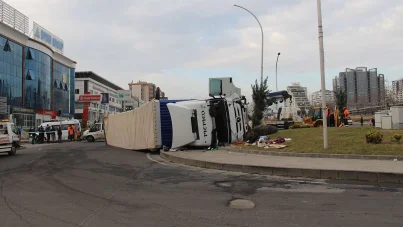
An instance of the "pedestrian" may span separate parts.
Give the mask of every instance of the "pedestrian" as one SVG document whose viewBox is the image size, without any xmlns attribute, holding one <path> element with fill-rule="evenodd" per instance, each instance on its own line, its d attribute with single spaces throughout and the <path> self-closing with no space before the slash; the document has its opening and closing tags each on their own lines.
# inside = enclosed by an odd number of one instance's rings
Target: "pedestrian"
<svg viewBox="0 0 403 227">
<path fill-rule="evenodd" d="M 38 130 L 39 134 L 39 138 L 41 145 L 44 141 L 44 137 L 45 131 L 43 127 L 44 126 L 39 126 Z"/>
<path fill-rule="evenodd" d="M 375 127 L 375 121 L 374 117 L 372 117 L 371 122 L 372 126 Z"/>
<path fill-rule="evenodd" d="M 47 143 L 50 143 L 51 129 L 52 128 L 48 125 L 50 124 L 47 124 L 46 129 Z"/>
<path fill-rule="evenodd" d="M 61 126 L 58 126 L 57 130 L 58 138 L 58 142 L 61 143 L 62 143 L 62 131 Z"/>
<path fill-rule="evenodd" d="M 335 127 L 335 117 L 333 112 L 331 110 L 330 117 L 330 127 Z"/>
<path fill-rule="evenodd" d="M 73 141 L 74 137 L 74 134 L 73 127 L 71 124 L 68 128 L 69 137 L 70 141 Z"/>
<path fill-rule="evenodd" d="M 55 132 L 56 134 L 55 130 L 56 132 L 55 126 L 51 126 L 51 131 L 52 143 L 55 143 Z"/>
<path fill-rule="evenodd" d="M 363 125 L 364 120 L 363 122 L 363 116 L 361 116 L 360 121 L 362 127 Z"/>
<path fill-rule="evenodd" d="M 72 127 L 73 135 L 72 134 L 73 138 L 73 141 L 76 141 L 76 127 L 73 123 Z"/>
</svg>

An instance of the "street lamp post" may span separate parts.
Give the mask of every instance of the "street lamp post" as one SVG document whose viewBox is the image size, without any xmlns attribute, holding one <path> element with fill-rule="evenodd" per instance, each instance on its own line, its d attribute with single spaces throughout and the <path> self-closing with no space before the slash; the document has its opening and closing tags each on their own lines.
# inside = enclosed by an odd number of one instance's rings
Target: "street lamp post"
<svg viewBox="0 0 403 227">
<path fill-rule="evenodd" d="M 276 65 L 276 91 L 278 91 L 278 83 L 277 74 L 277 70 L 278 60 L 281 53 L 279 52 L 277 56 Z"/>
<path fill-rule="evenodd" d="M 276 65 L 276 76 L 275 74 L 276 78 L 276 93 L 278 90 L 278 79 L 277 75 L 278 67 L 277 68 L 278 64 L 278 60 L 280 55 L 280 51 L 277 56 Z M 276 102 L 276 112 L 278 109 L 278 107 Z"/>
<path fill-rule="evenodd" d="M 257 21 L 260 27 L 262 35 L 262 39 L 261 54 L 261 84 L 263 84 L 263 48 L 264 36 L 262 27 L 260 21 L 258 19 L 252 12 L 245 8 L 241 6 L 235 4 L 234 6 L 237 7 L 241 8 L 245 10 L 251 14 Z"/>
<path fill-rule="evenodd" d="M 319 44 L 320 58 L 321 81 L 322 102 L 322 109 L 323 129 L 323 137 L 324 149 L 328 149 L 328 137 L 327 124 L 326 107 L 325 76 L 324 57 L 323 36 L 322 18 L 321 7 L 321 0 L 317 0 L 318 21 Z"/>
</svg>

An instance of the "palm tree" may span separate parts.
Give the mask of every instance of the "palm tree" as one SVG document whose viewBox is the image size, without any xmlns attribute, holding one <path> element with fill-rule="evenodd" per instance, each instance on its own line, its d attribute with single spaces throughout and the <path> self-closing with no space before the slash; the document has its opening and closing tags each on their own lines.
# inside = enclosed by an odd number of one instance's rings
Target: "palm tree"
<svg viewBox="0 0 403 227">
<path fill-rule="evenodd" d="M 265 109 L 265 107 L 269 105 L 268 104 L 267 94 L 269 91 L 267 83 L 268 78 L 266 77 L 263 83 L 258 84 L 257 80 L 255 80 L 255 84 L 251 85 L 252 91 L 252 97 L 254 104 L 252 118 L 252 123 L 253 127 L 255 127 L 261 124 L 261 121 L 263 117 L 263 113 Z"/>
</svg>

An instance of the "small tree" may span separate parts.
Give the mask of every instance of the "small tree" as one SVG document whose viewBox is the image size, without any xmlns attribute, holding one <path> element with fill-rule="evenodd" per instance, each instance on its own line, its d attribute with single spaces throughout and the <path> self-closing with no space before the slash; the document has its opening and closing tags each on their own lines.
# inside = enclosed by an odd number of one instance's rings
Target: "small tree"
<svg viewBox="0 0 403 227">
<path fill-rule="evenodd" d="M 266 77 L 263 83 L 258 84 L 257 80 L 256 80 L 254 85 L 251 85 L 252 91 L 252 97 L 254 104 L 252 118 L 252 123 L 253 127 L 255 127 L 261 124 L 261 121 L 263 117 L 263 113 L 265 109 L 265 108 L 268 104 L 267 94 L 269 91 L 267 83 L 268 78 Z"/>
<path fill-rule="evenodd" d="M 336 104 L 339 110 L 342 111 L 343 109 L 343 107 L 347 106 L 347 93 L 344 91 L 340 89 L 339 88 L 336 92 L 335 90 L 335 96 Z"/>
</svg>

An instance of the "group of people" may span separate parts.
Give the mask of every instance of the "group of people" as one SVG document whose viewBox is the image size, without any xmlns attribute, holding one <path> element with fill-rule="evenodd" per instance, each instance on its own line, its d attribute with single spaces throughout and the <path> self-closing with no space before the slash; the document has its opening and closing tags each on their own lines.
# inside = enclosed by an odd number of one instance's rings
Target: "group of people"
<svg viewBox="0 0 403 227">
<path fill-rule="evenodd" d="M 77 140 L 80 135 L 80 130 L 77 126 L 73 125 L 69 125 L 68 128 L 68 139 L 71 141 L 77 141 Z"/>
<path fill-rule="evenodd" d="M 42 125 L 38 127 L 37 132 L 40 132 L 36 136 L 35 129 L 31 127 L 29 131 L 32 136 L 32 142 L 34 144 L 36 138 L 39 143 L 44 143 L 45 137 L 45 133 L 46 135 L 46 142 L 49 143 L 55 143 L 56 136 L 57 134 L 58 143 L 62 143 L 62 127 L 59 125 L 52 125 L 52 126 L 48 124 L 45 128 Z M 68 139 L 71 141 L 77 141 L 77 140 L 80 135 L 80 128 L 74 125 L 69 125 L 67 131 L 68 129 Z"/>
<path fill-rule="evenodd" d="M 46 142 L 48 143 L 55 142 L 56 135 L 57 133 L 58 138 L 58 142 L 61 143 L 62 139 L 62 130 L 60 126 L 50 126 L 49 124 L 44 128 L 42 125 L 37 128 L 39 129 L 37 129 L 39 133 L 38 136 L 40 138 L 37 138 L 39 142 L 40 143 L 44 143 L 45 137 L 45 133 L 46 135 Z M 36 138 L 36 136 L 34 128 L 31 127 L 29 130 L 32 136 L 32 143 L 34 143 Z"/>
<path fill-rule="evenodd" d="M 346 106 L 345 108 L 344 106 L 343 110 L 342 114 L 341 114 L 338 122 L 336 122 L 334 112 L 328 108 L 328 106 L 327 105 L 326 110 L 327 126 L 330 127 L 337 127 L 341 125 L 348 125 L 348 119 L 350 119 L 350 114 Z"/>
</svg>

